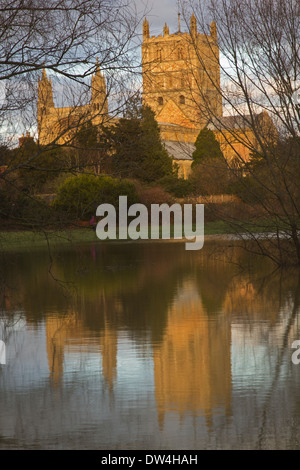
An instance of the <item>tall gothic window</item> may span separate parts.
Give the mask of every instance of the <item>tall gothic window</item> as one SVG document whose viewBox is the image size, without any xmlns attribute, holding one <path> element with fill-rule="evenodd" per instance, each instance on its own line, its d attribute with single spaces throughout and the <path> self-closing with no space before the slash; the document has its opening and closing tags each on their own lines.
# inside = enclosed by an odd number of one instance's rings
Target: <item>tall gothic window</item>
<svg viewBox="0 0 300 470">
<path fill-rule="evenodd" d="M 179 98 L 179 103 L 181 104 L 185 104 L 185 99 L 184 95 L 180 95 Z"/>
<path fill-rule="evenodd" d="M 158 103 L 161 107 L 163 104 L 163 97 L 158 97 Z"/>
</svg>

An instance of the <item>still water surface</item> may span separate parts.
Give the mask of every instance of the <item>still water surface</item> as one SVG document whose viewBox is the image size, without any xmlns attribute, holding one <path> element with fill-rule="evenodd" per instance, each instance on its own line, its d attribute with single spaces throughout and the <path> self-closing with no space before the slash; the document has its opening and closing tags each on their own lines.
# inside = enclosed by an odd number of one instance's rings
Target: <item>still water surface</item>
<svg viewBox="0 0 300 470">
<path fill-rule="evenodd" d="M 6 344 L 6 365 L 0 365 L 0 449 L 246 449 L 266 448 L 275 449 L 299 448 L 300 400 L 300 366 L 292 363 L 292 342 L 300 338 L 299 311 L 300 293 L 298 275 L 294 272 L 270 272 L 270 266 L 236 249 L 225 248 L 220 244 L 208 242 L 200 252 L 185 251 L 183 243 L 154 243 L 90 244 L 58 249 L 53 253 L 51 263 L 47 251 L 40 250 L 7 254 L 1 257 L 1 295 L 0 337 Z"/>
</svg>

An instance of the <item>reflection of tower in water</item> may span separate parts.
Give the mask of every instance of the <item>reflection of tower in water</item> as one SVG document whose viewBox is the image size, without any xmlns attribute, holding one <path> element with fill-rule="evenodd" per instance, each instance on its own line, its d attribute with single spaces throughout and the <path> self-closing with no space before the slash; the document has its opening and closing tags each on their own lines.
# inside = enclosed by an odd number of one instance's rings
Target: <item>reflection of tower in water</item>
<svg viewBox="0 0 300 470">
<path fill-rule="evenodd" d="M 223 314 L 210 318 L 205 311 L 195 285 L 191 283 L 186 283 L 174 302 L 168 313 L 167 325 L 162 342 L 157 345 L 154 350 L 154 368 L 156 397 L 159 423 L 162 428 L 165 414 L 169 412 L 178 413 L 181 417 L 187 414 L 194 416 L 205 416 L 208 427 L 212 424 L 212 415 L 219 411 L 229 416 L 231 412 L 231 362 L 230 349 L 231 337 L 230 322 Z"/>
<path fill-rule="evenodd" d="M 80 351 L 81 353 L 95 351 L 95 343 L 88 344 L 87 340 L 91 335 L 91 331 L 84 325 L 82 320 L 74 313 L 69 313 L 63 317 L 54 316 L 48 316 L 46 319 L 46 329 L 48 362 L 51 381 L 56 387 L 61 382 L 63 375 L 64 352 L 66 348 L 71 345 L 73 351 Z M 104 328 L 100 333 L 98 347 L 99 345 L 102 355 L 102 372 L 104 380 L 110 391 L 112 391 L 116 375 L 117 361 L 117 331 L 111 328 L 106 321 Z"/>
<path fill-rule="evenodd" d="M 117 336 L 117 332 L 115 329 L 111 329 L 107 323 L 101 335 L 100 340 L 102 355 L 102 373 L 106 384 L 108 385 L 109 391 L 113 391 L 113 386 L 116 378 L 117 364 L 117 343 L 118 339 Z"/>
<path fill-rule="evenodd" d="M 59 384 L 62 378 L 63 374 L 64 350 L 69 328 L 75 327 L 76 321 L 72 314 L 68 314 L 62 317 L 54 316 L 47 316 L 46 321 L 46 337 L 48 361 L 50 376 L 52 383 L 56 386 Z"/>
</svg>

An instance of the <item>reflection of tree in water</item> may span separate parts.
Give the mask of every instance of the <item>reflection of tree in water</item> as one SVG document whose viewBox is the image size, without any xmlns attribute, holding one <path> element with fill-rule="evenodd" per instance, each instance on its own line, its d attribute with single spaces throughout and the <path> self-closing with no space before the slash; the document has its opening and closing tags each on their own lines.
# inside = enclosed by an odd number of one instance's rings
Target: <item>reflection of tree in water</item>
<svg viewBox="0 0 300 470">
<path fill-rule="evenodd" d="M 5 254 L 0 254 L 0 340 L 4 341 L 5 344 L 7 344 L 17 324 L 20 323 L 24 316 L 23 313 L 22 303 L 21 302 L 22 298 L 19 294 L 19 291 L 15 284 L 10 284 L 10 282 L 6 275 L 6 266 L 7 258 Z"/>
<path fill-rule="evenodd" d="M 6 296 L 11 305 L 7 310 L 13 310 L 18 308 L 23 310 L 28 322 L 37 323 L 43 320 L 48 312 L 57 312 L 63 310 L 68 307 L 70 299 L 66 284 L 64 288 L 49 275 L 49 252 L 42 250 L 37 250 L 32 252 L 17 252 L 5 254 L 5 261 L 0 268 L 2 277 L 5 281 L 6 288 Z"/>
<path fill-rule="evenodd" d="M 203 261 L 200 266 L 197 266 L 196 272 L 196 276 L 199 294 L 202 300 L 203 306 L 208 314 L 217 314 L 222 310 L 225 296 L 235 274 L 234 271 L 234 267 L 230 264 L 218 259 L 214 260 L 209 258 Z"/>
<path fill-rule="evenodd" d="M 293 330 L 297 316 L 299 315 L 300 309 L 300 273 L 296 271 L 294 278 L 296 280 L 296 284 L 291 300 L 291 306 L 287 315 L 285 328 L 282 333 L 278 357 L 269 391 L 265 400 L 261 415 L 261 419 L 257 441 L 257 448 L 262 449 L 264 446 L 264 442 L 267 441 L 267 433 L 266 429 L 268 420 L 268 414 L 270 410 L 271 403 L 277 388 L 285 357 L 287 353 L 290 349 L 291 345 L 295 338 L 292 337 Z M 300 407 L 296 401 L 293 414 L 294 418 L 294 428 L 290 436 L 289 436 L 292 442 L 297 442 L 297 430 L 300 423 L 300 415 L 299 417 Z M 277 432 L 280 434 L 280 430 L 275 425 L 275 436 Z M 283 402 L 280 406 L 284 409 L 287 404 Z M 295 426 L 296 421 L 299 424 Z M 292 367 L 291 362 L 290 360 L 290 366 Z"/>
</svg>

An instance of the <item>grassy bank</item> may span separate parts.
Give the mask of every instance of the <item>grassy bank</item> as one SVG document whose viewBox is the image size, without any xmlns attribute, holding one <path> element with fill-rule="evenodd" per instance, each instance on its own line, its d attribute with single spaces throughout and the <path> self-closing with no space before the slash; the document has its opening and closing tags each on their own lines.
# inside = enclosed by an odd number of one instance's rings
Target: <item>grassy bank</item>
<svg viewBox="0 0 300 470">
<path fill-rule="evenodd" d="M 20 249 L 31 249 L 35 247 L 46 247 L 49 245 L 53 247 L 71 243 L 74 244 L 89 242 L 96 242 L 101 243 L 114 242 L 110 240 L 104 241 L 99 240 L 94 230 L 89 227 L 75 227 L 71 229 L 46 231 L 12 230 L 0 230 L 0 250 L 4 251 Z M 256 223 L 243 221 L 237 222 L 231 226 L 227 223 L 221 220 L 217 221 L 206 222 L 204 228 L 205 236 L 224 235 L 235 233 L 260 232 L 258 233 L 269 232 L 274 232 L 276 225 L 273 219 L 269 218 L 256 220 Z M 286 229 L 283 223 L 281 229 L 282 230 Z M 171 225 L 171 236 L 172 238 L 173 228 Z M 195 230 L 195 226 L 192 228 Z"/>
<path fill-rule="evenodd" d="M 95 231 L 90 228 L 82 227 L 84 228 L 76 228 L 68 230 L 38 231 L 35 232 L 31 231 L 0 231 L 0 250 L 6 250 L 22 248 L 47 247 L 48 243 L 51 247 L 73 243 L 73 244 L 96 241 L 97 242 L 101 242 L 97 237 Z M 228 233 L 228 226 L 222 221 L 217 221 L 213 222 L 207 222 L 205 225 L 205 235 L 224 234 Z"/>
</svg>

